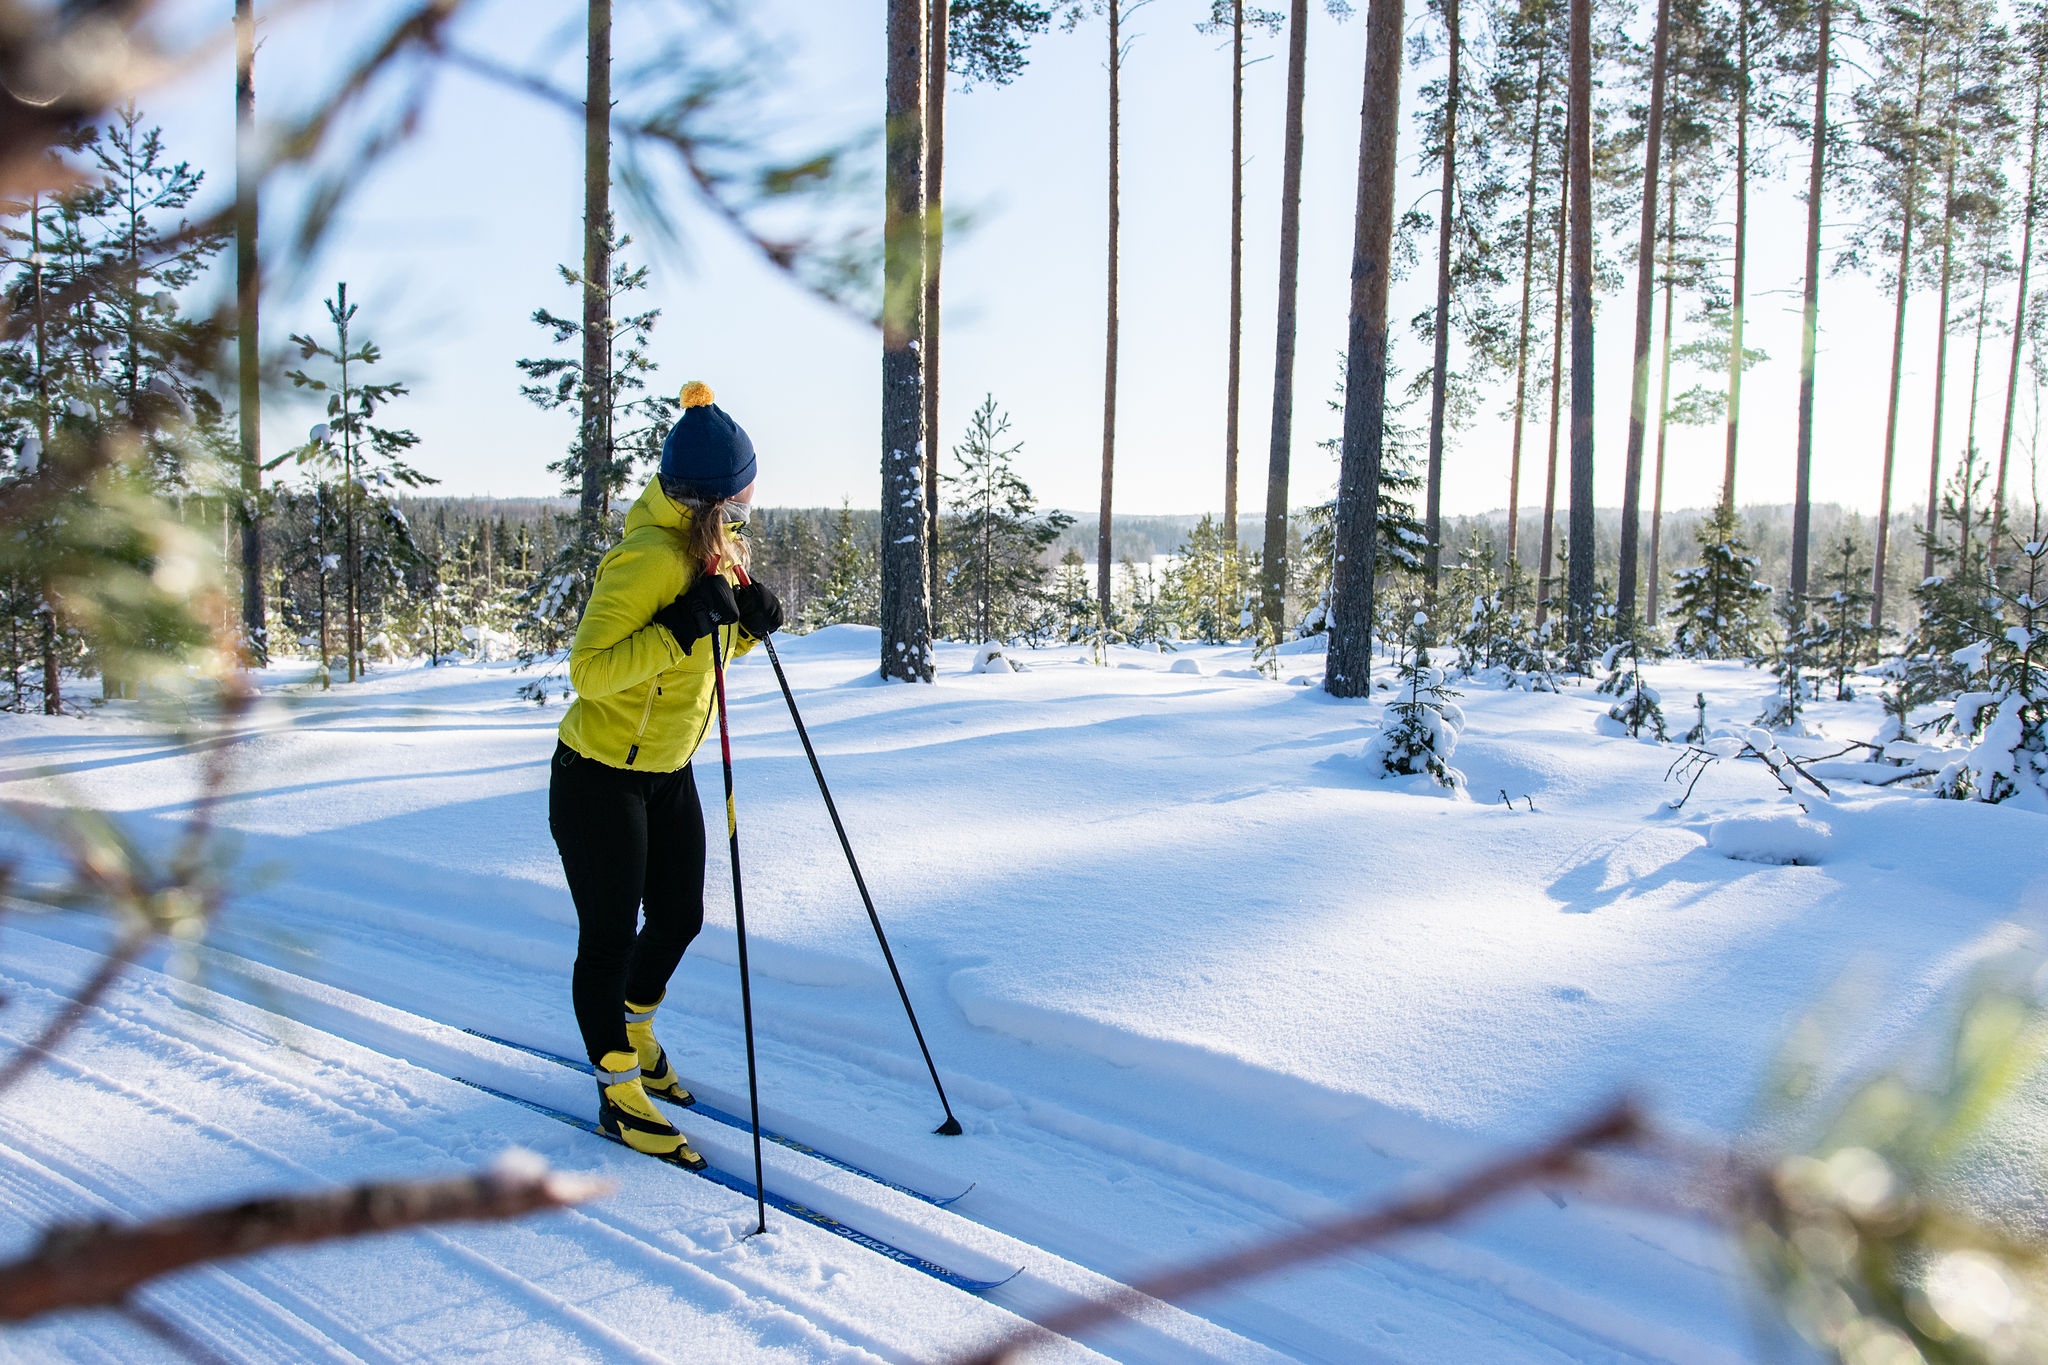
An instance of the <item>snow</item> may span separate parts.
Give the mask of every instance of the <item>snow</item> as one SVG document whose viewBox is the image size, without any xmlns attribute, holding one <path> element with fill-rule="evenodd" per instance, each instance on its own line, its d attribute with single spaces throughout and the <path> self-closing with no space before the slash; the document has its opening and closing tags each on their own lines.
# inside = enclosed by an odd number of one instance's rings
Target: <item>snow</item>
<svg viewBox="0 0 2048 1365">
<path fill-rule="evenodd" d="M 546 827 L 546 778 L 558 710 L 516 700 L 510 665 L 394 668 L 325 694 L 273 671 L 219 815 L 241 842 L 241 891 L 188 984 L 162 956 L 126 979 L 71 1044 L 0 1107 L 0 1256 L 54 1217 L 140 1216 L 276 1188 L 480 1167 L 515 1146 L 619 1185 L 604 1201 L 502 1227 L 461 1225 L 230 1263 L 165 1281 L 146 1299 L 231 1359 L 936 1359 L 993 1339 L 1025 1314 L 1360 1203 L 1551 1130 L 1625 1088 L 1681 1130 L 1739 1131 L 1788 1023 L 1854 968 L 1885 982 L 1846 1062 L 1880 1056 L 1985 961 L 2021 942 L 2048 893 L 2037 859 L 2042 815 L 1849 781 L 1803 812 L 1753 759 L 1715 762 L 1677 811 L 1671 747 L 1598 733 L 1609 698 L 1460 686 L 1468 801 L 1374 775 L 1360 760 L 1390 697 L 1340 702 L 1318 689 L 1322 655 L 1283 650 L 1279 686 L 1255 673 L 1248 648 L 1114 649 L 1107 669 L 1047 649 L 1000 679 L 974 670 L 974 646 L 939 646 L 935 687 L 883 685 L 875 629 L 841 626 L 777 643 L 966 1137 L 932 1137 L 939 1111 L 763 651 L 732 667 L 733 740 L 766 1123 L 921 1189 L 973 1191 L 941 1211 L 771 1146 L 771 1186 L 966 1274 L 1023 1274 L 980 1301 L 785 1217 L 757 1240 L 740 1198 L 459 1084 L 458 1076 L 568 1108 L 587 1104 L 589 1080 L 462 1033 L 466 1028 L 575 1053 L 567 987 L 575 924 Z M 1305 1267 L 1047 1349 L 1039 1359 L 1592 1362 L 1748 1360 L 1755 1342 L 1734 1252 L 1709 1228 L 1537 1193 L 1468 1223 Z M 81 720 L 0 716 L 0 799 L 90 801 L 165 842 L 196 793 L 199 754 L 116 702 Z M 707 929 L 685 958 L 656 1027 L 688 1083 L 714 1105 L 741 1112 L 746 1094 L 725 841 L 712 840 Z M 90 968 L 98 922 L 16 906 L 0 926 L 0 1047 L 17 1045 Z M 168 1357 L 119 1318 L 70 1314 L 0 1340 L 0 1359 Z M 1775 680 L 1738 664 L 1660 663 L 1644 671 L 1664 695 L 1707 694 L 1711 724 L 1741 736 Z M 1762 737 L 1804 758 L 1878 728 L 1876 701 L 1808 705 L 1814 738 Z M 1987 1180 L 2025 1189 L 2044 1142 L 2026 1133 L 1997 1145 Z M 707 1157 L 734 1170 L 750 1161 L 743 1134 L 686 1120 Z M 16 836 L 26 883 L 55 875 L 48 849 Z"/>
</svg>

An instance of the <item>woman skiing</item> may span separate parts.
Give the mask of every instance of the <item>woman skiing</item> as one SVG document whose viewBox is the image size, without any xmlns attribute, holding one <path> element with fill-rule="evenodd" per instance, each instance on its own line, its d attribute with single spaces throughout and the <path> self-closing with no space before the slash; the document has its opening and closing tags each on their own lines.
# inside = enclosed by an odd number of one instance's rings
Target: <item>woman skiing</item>
<svg viewBox="0 0 2048 1365">
<path fill-rule="evenodd" d="M 649 1101 L 650 1093 L 687 1106 L 692 1102 L 652 1031 L 652 1020 L 680 957 L 702 926 L 706 838 L 691 759 L 714 719 L 714 645 L 729 661 L 782 625 L 782 610 L 773 593 L 758 584 L 733 587 L 748 548 L 738 533 L 748 518 L 757 470 L 752 442 L 699 381 L 682 389 L 683 412 L 664 442 L 659 472 L 626 515 L 623 539 L 600 562 L 570 650 L 569 675 L 576 697 L 561 723 L 551 770 L 548 818 L 578 917 L 579 937 L 572 981 L 573 1009 L 597 1078 L 601 1129 L 634 1149 L 695 1170 L 706 1162 Z"/>
</svg>

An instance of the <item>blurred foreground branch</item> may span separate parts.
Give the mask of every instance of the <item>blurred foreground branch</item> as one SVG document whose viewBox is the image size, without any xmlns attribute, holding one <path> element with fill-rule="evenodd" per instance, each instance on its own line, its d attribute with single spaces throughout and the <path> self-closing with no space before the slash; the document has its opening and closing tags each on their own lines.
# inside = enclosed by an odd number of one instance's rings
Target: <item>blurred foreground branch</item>
<svg viewBox="0 0 2048 1365">
<path fill-rule="evenodd" d="M 583 1202 L 608 1192 L 606 1182 L 551 1171 L 538 1158 L 522 1155 L 474 1175 L 433 1181 L 373 1183 L 323 1193 L 252 1200 L 127 1227 L 102 1222 L 59 1225 L 48 1230 L 31 1256 L 0 1268 L 0 1321 L 18 1321 L 55 1310 L 119 1305 L 134 1290 L 153 1278 L 198 1264 L 267 1250 L 449 1221 L 496 1221 Z"/>
<path fill-rule="evenodd" d="M 1066 1336 L 1136 1310 L 1152 1300 L 1177 1303 L 1203 1293 L 1404 1232 L 1441 1225 L 1504 1196 L 1543 1183 L 1579 1176 L 1586 1157 L 1597 1149 L 1640 1143 L 1650 1132 L 1635 1105 L 1624 1098 L 1540 1147 L 1491 1162 L 1452 1184 L 1286 1234 L 1204 1262 L 1169 1271 L 1121 1289 L 1107 1298 L 1085 1302 L 1025 1327 L 984 1352 L 963 1359 L 961 1365 L 994 1365 L 1049 1335 Z"/>
</svg>

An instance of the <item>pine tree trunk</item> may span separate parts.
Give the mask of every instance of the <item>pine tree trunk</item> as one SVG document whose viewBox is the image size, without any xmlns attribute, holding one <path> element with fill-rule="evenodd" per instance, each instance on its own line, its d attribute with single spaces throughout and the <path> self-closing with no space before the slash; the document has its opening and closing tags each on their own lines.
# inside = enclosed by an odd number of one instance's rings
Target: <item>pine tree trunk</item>
<svg viewBox="0 0 2048 1365">
<path fill-rule="evenodd" d="M 1653 47 L 1652 79 L 1645 134 L 1645 164 L 1639 235 L 1638 270 L 1630 416 L 1625 458 L 1617 591 L 1618 604 L 1624 626 L 1632 626 L 1636 615 L 1638 531 L 1643 456 L 1647 429 L 1650 348 L 1655 299 L 1655 258 L 1658 184 L 1670 19 L 1670 0 L 1659 0 Z"/>
<path fill-rule="evenodd" d="M 1233 0 L 1232 164 L 1231 255 L 1229 290 L 1229 328 L 1226 391 L 1225 476 L 1223 530 L 1227 544 L 1237 546 L 1239 438 L 1240 412 L 1243 257 L 1244 79 L 1244 0 Z"/>
<path fill-rule="evenodd" d="M 36 418 L 42 455 L 37 477 L 47 479 L 55 477 L 57 472 L 50 466 L 52 425 L 46 302 L 43 280 L 43 254 L 40 236 L 40 194 L 32 193 L 29 213 L 30 235 L 30 270 L 34 302 Z M 61 715 L 61 677 L 56 651 L 55 607 L 46 574 L 38 580 L 39 613 L 39 641 L 43 678 L 43 712 L 47 715 Z"/>
<path fill-rule="evenodd" d="M 922 441 L 924 418 L 922 357 L 918 341 L 923 329 L 924 190 L 925 0 L 889 0 L 885 177 L 885 262 L 882 373 L 882 460 L 880 573 L 881 673 L 884 678 L 929 682 L 932 676 Z"/>
<path fill-rule="evenodd" d="M 940 281 L 943 234 L 944 114 L 949 57 L 949 0 L 931 0 L 927 23 L 929 50 L 926 69 L 926 132 L 924 294 L 923 336 L 925 489 L 929 608 L 936 613 L 940 597 L 940 452 L 942 445 L 939 411 Z"/>
<path fill-rule="evenodd" d="M 243 578 L 241 612 L 245 666 L 267 663 L 261 534 L 260 367 L 258 317 L 260 290 L 257 250 L 257 176 L 254 171 L 253 0 L 236 0 L 237 71 L 236 88 L 236 270 L 239 449 L 241 502 L 240 517 L 240 553 Z"/>
<path fill-rule="evenodd" d="M 1960 77 L 1952 73 L 1947 114 L 1951 122 L 1944 155 L 1946 161 L 1939 298 L 1938 333 L 1935 369 L 1929 488 L 1925 517 L 1925 543 L 1922 579 L 1934 576 L 1934 554 L 1939 525 L 1940 455 L 1943 425 L 1953 257 L 1956 146 L 1952 129 Z"/>
<path fill-rule="evenodd" d="M 1571 162 L 1569 154 L 1573 125 L 1568 111 L 1564 146 L 1561 150 L 1558 216 L 1556 227 L 1557 251 L 1553 282 L 1552 363 L 1544 508 L 1540 541 L 1536 626 L 1539 630 L 1547 621 L 1555 537 L 1556 493 L 1561 424 L 1566 329 L 1565 321 L 1571 192 Z"/>
<path fill-rule="evenodd" d="M 1820 246 L 1826 141 L 1828 133 L 1826 98 L 1830 60 L 1831 0 L 1819 0 L 1816 84 L 1809 182 L 1797 446 L 1790 558 L 1791 609 L 1803 619 L 1808 582 L 1814 394 L 1816 379 Z"/>
<path fill-rule="evenodd" d="M 2018 379 L 2021 366 L 2032 249 L 2037 213 L 2038 165 L 2043 115 L 2043 82 L 2048 79 L 2048 64 L 2037 59 L 2033 71 L 2034 97 L 2030 122 L 2029 154 L 2023 216 L 2023 229 L 2014 317 L 2013 339 L 1994 491 L 1987 570 L 1995 583 L 1999 557 L 2004 545 L 2008 466 L 2016 409 Z"/>
<path fill-rule="evenodd" d="M 1355 697 L 1369 695 L 1379 488 L 1383 456 L 1388 335 L 1387 304 L 1394 206 L 1398 175 L 1397 151 L 1403 35 L 1403 0 L 1372 0 L 1368 17 L 1357 203 L 1351 281 L 1344 422 L 1336 514 L 1331 616 L 1325 687 L 1334 696 Z"/>
<path fill-rule="evenodd" d="M 1121 7 L 1125 0 L 1108 0 L 1109 63 L 1107 269 L 1102 473 L 1098 535 L 1098 608 L 1106 621 L 1112 611 L 1112 515 L 1117 368 L 1120 204 L 1120 129 Z"/>
<path fill-rule="evenodd" d="M 1871 627 L 1882 628 L 1885 594 L 1885 576 L 1890 527 L 1892 493 L 1913 229 L 1917 216 L 1918 130 L 1924 109 L 1927 57 L 1924 36 L 1918 56 L 1913 138 L 1908 147 L 1896 291 L 1894 331 L 1880 497 L 1873 557 Z"/>
<path fill-rule="evenodd" d="M 1980 302 L 1977 310 L 1971 374 L 1970 395 L 1965 436 L 1965 459 L 1961 488 L 1961 516 L 1959 524 L 1958 573 L 1966 572 L 1971 538 L 1972 489 L 1977 448 L 1975 436 L 1979 404 L 1984 327 L 1988 308 L 1988 289 L 1990 262 L 1988 256 L 1983 263 L 1980 280 Z"/>
<path fill-rule="evenodd" d="M 1591 0 L 1571 0 L 1571 98 L 1574 126 L 1569 159 L 1571 182 L 1571 358 L 1572 386 L 1569 598 L 1572 612 L 1567 628 L 1574 645 L 1574 662 L 1584 671 L 1594 606 L 1593 409 L 1594 398 L 1591 164 L 1591 95 L 1592 83 Z"/>
<path fill-rule="evenodd" d="M 1721 497 L 1722 504 L 1733 508 L 1739 428 L 1740 393 L 1743 367 L 1748 170 L 1748 139 L 1750 79 L 1749 50 L 1749 0 L 1738 0 L 1738 65 L 1737 155 L 1735 177 L 1735 208 L 1724 479 Z"/>
<path fill-rule="evenodd" d="M 1518 561 L 1519 486 L 1526 411 L 1527 370 L 1532 299 L 1535 238 L 1543 108 L 1548 76 L 1548 45 L 1539 48 L 1537 74 L 1531 118 L 1530 155 L 1524 225 L 1522 287 L 1516 362 L 1516 392 L 1514 401 L 1507 534 L 1507 558 L 1511 566 Z"/>
<path fill-rule="evenodd" d="M 1300 200 L 1304 136 L 1305 60 L 1308 0 L 1293 0 L 1291 7 L 1281 209 L 1275 363 L 1262 576 L 1262 613 L 1276 631 L 1284 627 L 1287 572 L 1287 505 L 1291 450 L 1291 426 L 1297 322 Z"/>
<path fill-rule="evenodd" d="M 1677 229 L 1676 200 L 1677 158 L 1675 152 L 1666 176 L 1666 240 L 1664 302 L 1660 356 L 1661 373 L 1648 563 L 1645 622 L 1653 631 L 1657 626 L 1661 578 L 1661 524 L 1669 414 L 1675 280 L 1675 256 Z"/>
<path fill-rule="evenodd" d="M 1457 120 L 1461 72 L 1459 0 L 1444 0 L 1448 50 L 1439 200 L 1438 260 L 1425 515 L 1425 581 L 1432 600 L 1439 585 L 1440 563 L 1442 462 L 1448 386 L 1448 359 L 1456 165 Z"/>
<path fill-rule="evenodd" d="M 610 328 L 608 286 L 610 270 L 609 159 L 611 0 L 589 0 L 585 129 L 583 305 L 582 318 L 581 488 L 579 502 L 584 534 L 595 541 L 600 520 L 606 515 L 611 472 L 608 433 Z"/>
</svg>

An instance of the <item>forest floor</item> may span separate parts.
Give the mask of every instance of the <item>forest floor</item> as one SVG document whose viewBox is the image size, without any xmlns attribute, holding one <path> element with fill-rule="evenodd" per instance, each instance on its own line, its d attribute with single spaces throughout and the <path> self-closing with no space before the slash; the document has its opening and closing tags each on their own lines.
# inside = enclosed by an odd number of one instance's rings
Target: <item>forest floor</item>
<svg viewBox="0 0 2048 1365">
<path fill-rule="evenodd" d="M 0 1100 L 0 1258 L 57 1218 L 139 1217 L 262 1191 L 475 1168 L 514 1144 L 618 1182 L 603 1202 L 502 1226 L 460 1225 L 229 1262 L 159 1282 L 145 1301 L 227 1360 L 946 1360 L 1062 1303 L 1397 1191 L 1551 1132 L 1625 1090 L 1682 1133 L 1757 1132 L 1765 1074 L 1796 1018 L 1852 981 L 1857 1005 L 1836 1049 L 1844 1070 L 1882 1060 L 1941 1014 L 1979 966 L 2025 945 L 2048 897 L 2039 816 L 1860 784 L 1846 759 L 1823 770 L 1837 794 L 1803 814 L 1756 762 L 1717 762 L 1678 811 L 1670 746 L 1604 733 L 1605 697 L 1464 687 L 1466 799 L 1376 777 L 1358 760 L 1383 704 L 1324 695 L 1319 654 L 1288 653 L 1280 682 L 1245 675 L 1246 650 L 1120 651 L 1101 669 L 1070 648 L 1017 652 L 1028 672 L 972 675 L 968 647 L 941 647 L 937 687 L 878 683 L 874 630 L 844 626 L 778 642 L 966 1137 L 930 1136 L 941 1115 L 763 653 L 734 667 L 732 711 L 764 1122 L 911 1187 L 966 1196 L 943 1210 L 771 1145 L 769 1187 L 971 1277 L 1016 1279 L 976 1298 L 772 1210 L 769 1235 L 750 1239 L 751 1202 L 459 1082 L 582 1112 L 591 1081 L 464 1030 L 576 1054 L 567 983 L 576 927 L 546 824 L 547 763 L 561 709 L 517 701 L 510 666 L 402 667 L 323 693 L 290 668 L 268 674 L 219 816 L 238 836 L 247 882 L 202 952 L 133 971 L 53 1061 Z M 1042 1349 L 1032 1359 L 1408 1362 L 1741 1362 L 1775 1350 L 1728 1238 L 1708 1224 L 1534 1191 L 1467 1222 L 1314 1264 Z M 96 805 L 160 842 L 191 809 L 199 757 L 121 702 L 79 719 L 0 717 L 0 799 Z M 688 1085 L 723 1110 L 746 1110 L 729 868 L 713 829 L 706 930 L 682 963 L 657 1026 Z M 0 926 L 0 1052 L 19 1044 L 91 968 L 101 924 L 16 901 Z M 0 1359 L 142 1360 L 166 1351 L 118 1316 L 74 1313 L 0 1336 Z M 1677 732 L 1700 691 L 1715 722 L 1750 723 L 1773 679 L 1735 664 L 1652 664 Z M 2048 1097 L 2036 1086 L 1987 1144 L 1986 1175 L 2025 1199 L 2048 1146 Z M 1811 754 L 1876 731 L 1875 701 L 1813 704 Z M 750 1169 L 744 1132 L 683 1118 L 715 1165 Z M 47 848 L 11 834 L 28 885 L 59 872 Z M 715 738 L 696 765 L 708 812 L 721 806 Z"/>
</svg>

